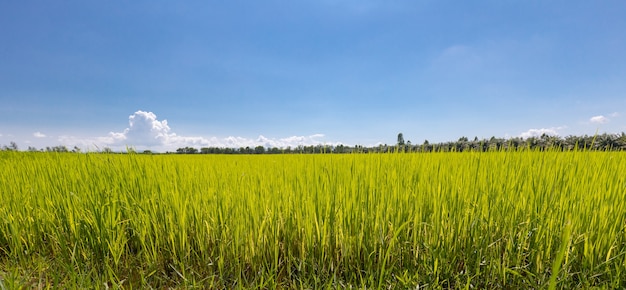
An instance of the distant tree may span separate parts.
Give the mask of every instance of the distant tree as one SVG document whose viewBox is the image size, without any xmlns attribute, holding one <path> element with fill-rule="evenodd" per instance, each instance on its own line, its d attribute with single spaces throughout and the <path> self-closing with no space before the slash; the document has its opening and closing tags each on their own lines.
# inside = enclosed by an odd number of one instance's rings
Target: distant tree
<svg viewBox="0 0 626 290">
<path fill-rule="evenodd" d="M 597 136 L 596 145 L 597 143 L 596 148 L 602 150 L 611 150 L 615 148 L 619 148 L 620 147 L 618 141 L 618 135 L 616 135 L 604 133 L 604 134 Z"/>
<path fill-rule="evenodd" d="M 66 146 L 62 145 L 58 145 L 60 146 L 48 147 L 46 147 L 46 151 L 49 152 L 55 152 L 62 153 L 69 152 L 69 151 Z"/>
<path fill-rule="evenodd" d="M 397 145 L 401 146 L 405 145 L 405 141 L 403 135 L 403 133 L 399 133 L 397 137 Z"/>
<path fill-rule="evenodd" d="M 29 146 L 27 150 L 27 151 L 32 152 L 37 152 L 40 151 L 36 148 L 31 146 Z"/>
<path fill-rule="evenodd" d="M 16 151 L 18 150 L 18 146 L 15 142 L 11 141 L 9 146 L 5 146 L 7 145 L 2 146 L 2 150 L 9 151 Z"/>
<path fill-rule="evenodd" d="M 626 150 L 626 133 L 622 132 L 621 131 L 621 136 L 620 134 L 617 141 L 618 143 L 620 151 L 621 150 Z M 617 147 L 616 149 L 618 149 Z"/>
<path fill-rule="evenodd" d="M 183 148 L 178 148 L 176 151 L 176 153 L 181 154 L 193 154 L 198 153 L 198 149 L 191 147 L 185 147 Z"/>
<path fill-rule="evenodd" d="M 281 153 L 281 150 L 280 149 L 276 147 L 273 147 L 267 151 L 272 154 L 277 154 Z"/>
<path fill-rule="evenodd" d="M 335 153 L 344 153 L 345 151 L 345 146 L 342 144 L 339 145 L 334 148 Z"/>
<path fill-rule="evenodd" d="M 581 143 L 578 136 L 569 135 L 565 137 L 565 138 L 563 141 L 564 149 L 569 150 L 577 149 L 581 149 L 582 148 Z"/>
<path fill-rule="evenodd" d="M 455 150 L 460 152 L 465 151 L 471 148 L 472 146 L 472 144 L 470 143 L 468 138 L 464 136 L 461 136 L 454 144 L 450 144 L 450 147 L 452 147 L 454 151 Z"/>
<path fill-rule="evenodd" d="M 498 146 L 498 142 L 497 138 L 494 137 L 496 136 L 492 136 L 489 140 L 485 140 L 483 150 L 494 150 L 499 148 Z"/>
<path fill-rule="evenodd" d="M 424 140 L 423 145 L 422 143 L 421 151 L 425 152 L 429 152 L 431 149 L 431 148 L 430 144 L 428 140 Z"/>
</svg>

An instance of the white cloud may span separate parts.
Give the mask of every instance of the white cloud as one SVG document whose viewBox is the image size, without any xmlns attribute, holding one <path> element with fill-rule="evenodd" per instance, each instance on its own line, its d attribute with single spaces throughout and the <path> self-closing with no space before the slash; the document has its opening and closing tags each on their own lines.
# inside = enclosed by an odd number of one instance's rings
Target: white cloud
<svg viewBox="0 0 626 290">
<path fill-rule="evenodd" d="M 615 118 L 615 117 L 619 117 L 621 115 L 617 112 L 614 112 L 612 113 L 608 116 Z"/>
<path fill-rule="evenodd" d="M 596 124 L 604 124 L 609 122 L 609 119 L 607 117 L 600 115 L 598 116 L 594 116 L 589 119 L 590 122 Z"/>
<path fill-rule="evenodd" d="M 261 145 L 265 147 L 277 147 L 281 148 L 288 147 L 294 147 L 300 145 L 311 145 L 324 144 L 324 140 L 320 140 L 325 136 L 322 134 L 316 134 L 308 136 L 293 136 L 285 138 L 275 139 L 270 139 L 265 137 L 261 135 L 256 140 L 257 144 Z"/>
<path fill-rule="evenodd" d="M 77 146 L 89 148 L 93 146 L 97 148 L 110 147 L 118 150 L 122 150 L 129 146 L 138 149 L 142 149 L 147 148 L 159 151 L 172 151 L 181 147 L 222 147 L 226 148 L 253 147 L 259 146 L 284 148 L 289 147 L 306 146 L 322 144 L 335 145 L 340 143 L 325 142 L 323 134 L 315 134 L 308 136 L 294 136 L 283 138 L 268 138 L 262 135 L 255 139 L 231 136 L 224 138 L 211 137 L 211 138 L 200 137 L 180 136 L 173 132 L 169 126 L 167 120 L 160 121 L 153 112 L 138 111 L 129 116 L 129 127 L 121 132 L 110 132 L 107 136 L 91 138 L 79 138 L 71 136 L 61 136 L 58 140 L 62 143 L 71 146 Z"/>
<path fill-rule="evenodd" d="M 566 127 L 560 127 L 543 128 L 537 129 L 530 129 L 527 131 L 520 134 L 520 137 L 525 138 L 535 137 L 539 137 L 543 135 L 544 134 L 553 136 L 557 136 L 559 135 L 558 131 L 563 129 Z"/>
<path fill-rule="evenodd" d="M 37 132 L 33 133 L 33 136 L 37 138 L 45 138 L 46 136 L 46 135 L 40 132 Z"/>
<path fill-rule="evenodd" d="M 167 144 L 170 138 L 174 138 L 176 134 L 170 132 L 170 128 L 167 123 L 167 120 L 159 121 L 154 113 L 150 112 L 145 112 L 140 110 L 129 116 L 129 127 L 122 132 L 110 132 L 108 136 L 106 137 L 99 138 L 102 142 L 114 145 L 149 146 L 148 147 Z"/>
</svg>

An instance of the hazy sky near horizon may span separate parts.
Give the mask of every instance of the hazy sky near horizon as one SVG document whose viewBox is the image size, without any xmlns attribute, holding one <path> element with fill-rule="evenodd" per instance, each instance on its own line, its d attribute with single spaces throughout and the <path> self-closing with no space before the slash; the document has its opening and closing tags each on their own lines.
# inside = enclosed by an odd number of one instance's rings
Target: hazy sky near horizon
<svg viewBox="0 0 626 290">
<path fill-rule="evenodd" d="M 0 146 L 15 140 L 20 148 L 64 145 L 85 148 L 123 148 L 127 146 L 163 151 L 185 146 L 291 146 L 315 144 L 394 144 L 399 131 L 414 144 L 455 140 L 462 136 L 484 138 L 554 134 L 563 136 L 626 131 L 626 1 L 401 1 L 348 0 L 260 1 L 183 1 L 139 0 L 133 1 L 0 1 Z"/>
</svg>

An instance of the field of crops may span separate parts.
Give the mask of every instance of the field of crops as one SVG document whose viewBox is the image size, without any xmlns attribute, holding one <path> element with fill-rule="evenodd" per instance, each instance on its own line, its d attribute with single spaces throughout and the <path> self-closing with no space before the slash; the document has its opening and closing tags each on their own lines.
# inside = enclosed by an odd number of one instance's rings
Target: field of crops
<svg viewBox="0 0 626 290">
<path fill-rule="evenodd" d="M 168 155 L 0 152 L 0 289 L 49 287 L 60 288 L 356 288 L 543 288 L 551 285 L 560 288 L 586 288 L 592 286 L 618 288 L 626 286 L 626 152 L 552 152 L 522 151 L 506 152 L 280 155 Z"/>
</svg>

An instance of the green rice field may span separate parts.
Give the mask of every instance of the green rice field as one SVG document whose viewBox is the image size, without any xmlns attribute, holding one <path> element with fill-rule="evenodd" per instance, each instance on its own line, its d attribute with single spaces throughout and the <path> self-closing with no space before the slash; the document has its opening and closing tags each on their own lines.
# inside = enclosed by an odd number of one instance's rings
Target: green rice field
<svg viewBox="0 0 626 290">
<path fill-rule="evenodd" d="M 0 289 L 39 288 L 154 289 L 231 289 L 235 288 L 288 289 L 382 288 L 387 289 L 464 289 L 625 288 L 626 280 L 626 152 L 573 151 L 518 151 L 366 154 L 198 155 L 159 155 L 80 153 L 0 152 Z"/>
</svg>

